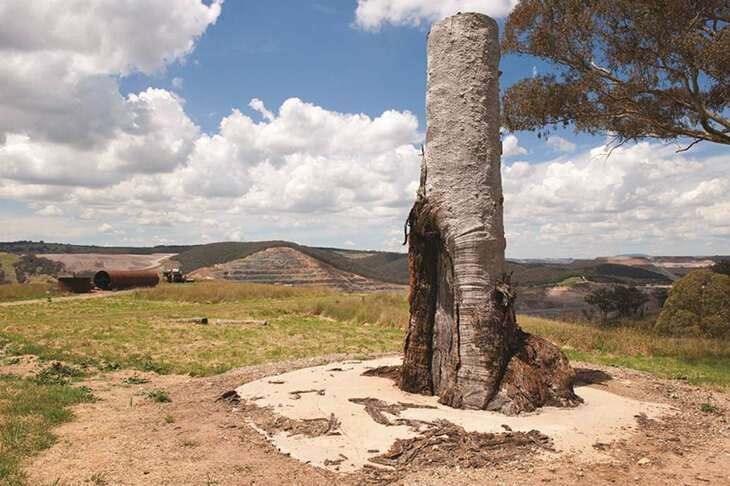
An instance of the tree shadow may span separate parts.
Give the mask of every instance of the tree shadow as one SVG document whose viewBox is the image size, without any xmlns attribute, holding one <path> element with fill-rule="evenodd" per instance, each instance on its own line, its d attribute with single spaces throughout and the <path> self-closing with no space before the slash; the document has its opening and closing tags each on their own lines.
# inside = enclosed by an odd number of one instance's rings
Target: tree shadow
<svg viewBox="0 0 730 486">
<path fill-rule="evenodd" d="M 593 384 L 602 384 L 613 379 L 613 377 L 604 371 L 586 368 L 575 368 L 575 373 L 576 375 L 573 381 L 573 386 L 585 386 Z"/>
</svg>

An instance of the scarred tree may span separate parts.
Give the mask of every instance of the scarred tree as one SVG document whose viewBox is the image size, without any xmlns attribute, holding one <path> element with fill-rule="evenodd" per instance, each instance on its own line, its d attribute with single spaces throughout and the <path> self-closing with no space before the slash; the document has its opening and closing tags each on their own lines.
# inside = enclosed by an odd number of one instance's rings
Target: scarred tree
<svg viewBox="0 0 730 486">
<path fill-rule="evenodd" d="M 428 37 L 427 127 L 426 147 L 417 199 L 408 218 L 410 292 L 410 320 L 405 342 L 400 385 L 405 391 L 439 395 L 440 402 L 454 407 L 498 410 L 510 415 L 546 405 L 571 406 L 581 402 L 572 389 L 574 373 L 563 353 L 549 342 L 523 332 L 517 325 L 513 306 L 514 296 L 505 273 L 503 203 L 500 169 L 499 41 L 497 24 L 487 16 L 472 13 L 453 16 L 434 25 Z"/>
<path fill-rule="evenodd" d="M 504 52 L 533 55 L 552 64 L 551 73 L 525 79 L 508 88 L 504 95 L 504 125 L 511 130 L 541 131 L 552 127 L 573 125 L 576 131 L 613 136 L 616 144 L 652 137 L 665 140 L 688 140 L 687 149 L 701 140 L 730 145 L 730 120 L 727 111 L 730 95 L 730 3 L 726 0 L 660 0 L 646 1 L 624 0 L 521 0 L 506 21 L 503 42 Z"/>
</svg>

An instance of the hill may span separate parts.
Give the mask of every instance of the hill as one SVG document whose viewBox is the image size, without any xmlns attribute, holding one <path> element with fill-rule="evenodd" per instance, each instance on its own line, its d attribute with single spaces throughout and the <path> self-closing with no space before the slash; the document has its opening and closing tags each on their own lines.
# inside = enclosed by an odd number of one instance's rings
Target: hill
<svg viewBox="0 0 730 486">
<path fill-rule="evenodd" d="M 198 269 L 187 275 L 195 279 L 204 278 L 262 284 L 272 284 L 302 287 L 313 286 L 334 288 L 350 292 L 380 291 L 401 290 L 403 286 L 368 278 L 352 272 L 340 270 L 326 263 L 320 258 L 315 258 L 306 254 L 299 250 L 285 246 L 276 246 L 261 250 L 242 258 Z"/>
<path fill-rule="evenodd" d="M 408 283 L 407 255 L 403 253 L 344 249 L 325 247 L 314 247 L 281 240 L 251 242 L 224 242 L 195 245 L 163 245 L 151 247 L 110 247 L 26 241 L 0 242 L 0 253 L 48 255 L 49 258 L 67 263 L 61 255 L 88 255 L 87 261 L 97 261 L 91 256 L 110 255 L 155 255 L 162 254 L 175 255 L 171 259 L 177 262 L 186 273 L 243 259 L 258 252 L 273 248 L 290 248 L 338 270 L 381 282 L 403 285 Z M 507 261 L 507 271 L 512 274 L 512 283 L 521 287 L 537 287 L 550 286 L 574 279 L 603 284 L 646 285 L 667 285 L 683 276 L 690 270 L 707 267 L 722 257 L 713 256 L 703 257 L 676 256 L 662 257 L 638 255 L 619 256 L 592 259 L 526 260 Z M 115 265 L 113 259 L 105 266 Z"/>
<path fill-rule="evenodd" d="M 338 270 L 351 273 L 374 280 L 397 284 L 407 284 L 407 255 L 398 253 L 373 251 L 369 252 L 311 247 L 285 241 L 262 241 L 260 242 L 229 242 L 215 243 L 198 246 L 174 256 L 173 260 L 179 263 L 184 272 L 192 272 L 199 269 L 243 259 L 258 252 L 273 248 L 290 248 L 333 267 Z"/>
</svg>

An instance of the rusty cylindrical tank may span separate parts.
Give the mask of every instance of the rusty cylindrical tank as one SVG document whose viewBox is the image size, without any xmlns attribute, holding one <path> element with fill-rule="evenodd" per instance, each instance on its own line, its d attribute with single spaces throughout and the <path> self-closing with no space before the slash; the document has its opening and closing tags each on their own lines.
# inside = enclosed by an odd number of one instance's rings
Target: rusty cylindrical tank
<svg viewBox="0 0 730 486">
<path fill-rule="evenodd" d="M 63 291 L 75 293 L 88 293 L 92 291 L 93 286 L 91 277 L 84 277 L 70 276 L 68 277 L 59 277 L 58 282 L 59 288 Z"/>
<path fill-rule="evenodd" d="M 103 290 L 120 290 L 141 287 L 155 287 L 159 282 L 159 274 L 155 271 L 149 271 L 109 270 L 103 270 L 98 272 L 94 276 L 94 284 L 99 288 Z"/>
</svg>

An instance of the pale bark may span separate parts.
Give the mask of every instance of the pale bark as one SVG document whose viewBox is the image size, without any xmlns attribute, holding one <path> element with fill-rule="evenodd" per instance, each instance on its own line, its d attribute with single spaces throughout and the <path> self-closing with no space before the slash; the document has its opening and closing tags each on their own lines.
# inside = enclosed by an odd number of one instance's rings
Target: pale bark
<svg viewBox="0 0 730 486">
<path fill-rule="evenodd" d="M 418 197 L 409 217 L 409 254 L 411 297 L 411 313 L 400 386 L 407 391 L 439 395 L 441 402 L 456 407 L 500 410 L 507 413 L 518 413 L 544 404 L 571 405 L 578 400 L 571 390 L 572 371 L 562 353 L 546 342 L 523 333 L 516 324 L 513 308 L 513 297 L 504 269 L 503 201 L 500 169 L 501 151 L 500 131 L 498 26 L 494 20 L 481 14 L 460 14 L 441 21 L 432 28 L 428 38 L 427 129 L 425 154 Z"/>
</svg>

